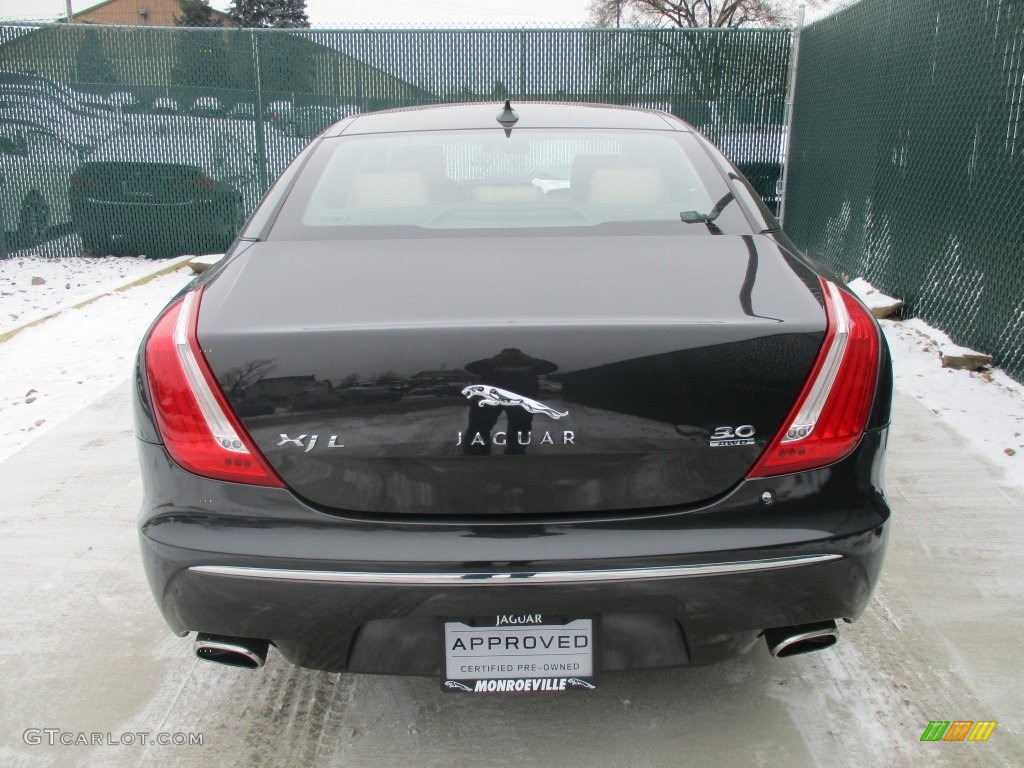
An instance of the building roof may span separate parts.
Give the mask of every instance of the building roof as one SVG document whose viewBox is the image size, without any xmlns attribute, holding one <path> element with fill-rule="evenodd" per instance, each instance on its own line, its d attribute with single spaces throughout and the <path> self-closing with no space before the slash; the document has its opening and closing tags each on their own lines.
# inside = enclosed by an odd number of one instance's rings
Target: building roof
<svg viewBox="0 0 1024 768">
<path fill-rule="evenodd" d="M 178 0 L 104 0 L 92 6 L 72 13 L 72 20 L 76 23 L 121 25 L 125 26 L 158 27 L 176 26 L 175 20 L 183 13 Z M 237 22 L 224 12 L 211 8 L 210 13 L 215 26 L 238 26 Z M 65 16 L 59 21 L 67 21 Z"/>
</svg>

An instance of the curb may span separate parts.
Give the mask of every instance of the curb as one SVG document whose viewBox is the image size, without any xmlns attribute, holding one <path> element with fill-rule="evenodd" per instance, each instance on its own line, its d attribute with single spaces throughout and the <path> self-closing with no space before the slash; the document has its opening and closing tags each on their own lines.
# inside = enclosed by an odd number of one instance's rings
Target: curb
<svg viewBox="0 0 1024 768">
<path fill-rule="evenodd" d="M 188 255 L 160 262 L 158 267 L 152 271 L 139 276 L 124 284 L 111 288 L 106 289 L 90 297 L 68 305 L 63 305 L 20 325 L 0 333 L 0 343 L 12 338 L 22 331 L 51 319 L 70 309 L 80 309 L 112 293 L 123 292 L 138 286 L 143 285 L 160 276 L 176 271 L 198 257 L 194 255 Z"/>
</svg>

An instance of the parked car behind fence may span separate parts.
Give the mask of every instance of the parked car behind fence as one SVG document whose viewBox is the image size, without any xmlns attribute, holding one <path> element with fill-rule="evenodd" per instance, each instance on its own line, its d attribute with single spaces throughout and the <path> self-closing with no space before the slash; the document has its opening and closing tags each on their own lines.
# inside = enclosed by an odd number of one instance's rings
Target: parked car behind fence
<svg viewBox="0 0 1024 768">
<path fill-rule="evenodd" d="M 165 96 L 155 98 L 152 104 L 151 111 L 158 114 L 173 114 L 178 112 L 178 102 L 173 98 Z"/>
<path fill-rule="evenodd" d="M 258 195 L 257 177 L 251 153 L 238 137 L 217 128 L 208 128 L 193 118 L 183 117 L 153 125 L 142 123 L 124 127 L 88 157 L 71 179 L 71 209 L 76 228 L 81 233 L 85 249 L 96 253 L 168 255 L 222 251 L 229 246 L 242 222 L 248 205 Z"/>
<path fill-rule="evenodd" d="M 69 180 L 79 163 L 78 152 L 54 134 L 32 123 L 3 120 L 0 124 L 0 227 L 11 234 L 6 237 L 10 249 L 37 244 L 48 237 L 53 226 L 67 223 L 70 218 L 68 187 Z"/>
<path fill-rule="evenodd" d="M 211 96 L 201 96 L 196 98 L 190 110 L 192 114 L 203 116 L 222 116 L 224 113 L 224 108 L 222 102 L 218 98 Z"/>
</svg>

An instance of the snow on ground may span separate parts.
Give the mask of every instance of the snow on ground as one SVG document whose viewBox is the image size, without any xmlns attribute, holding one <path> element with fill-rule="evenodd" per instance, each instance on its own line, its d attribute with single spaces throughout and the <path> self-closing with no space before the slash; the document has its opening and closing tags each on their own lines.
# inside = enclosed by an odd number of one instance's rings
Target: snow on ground
<svg viewBox="0 0 1024 768">
<path fill-rule="evenodd" d="M 998 369 L 976 372 L 942 368 L 940 350 L 955 347 L 947 335 L 918 319 L 902 321 L 881 320 L 893 357 L 897 389 L 909 394 L 930 409 L 959 433 L 971 449 L 982 454 L 1004 469 L 1006 482 L 1024 487 L 1024 387 Z"/>
<path fill-rule="evenodd" d="M 160 263 L 144 257 L 71 257 L 57 258 L 21 251 L 11 258 L 0 260 L 0 334 L 50 313 L 113 289 L 152 272 Z"/>
<path fill-rule="evenodd" d="M 0 344 L 0 461 L 7 457 L 129 376 L 134 355 L 142 334 L 167 300 L 193 277 L 186 267 L 121 293 L 112 293 L 80 309 L 66 308 L 58 316 L 27 329 Z M 939 350 L 954 345 L 946 335 L 919 320 L 881 321 L 893 355 L 897 388 L 920 401 L 963 436 L 966 444 L 1005 470 L 1004 481 L 1024 487 L 1024 387 L 996 369 L 979 373 L 942 368 Z M 123 283 L 152 270 L 155 262 L 132 258 L 49 258 L 20 256 L 0 263 L 0 333 L 15 322 L 13 317 L 42 316 Z M 32 286 L 32 277 L 41 277 L 47 282 Z M 868 290 L 871 286 L 857 284 L 858 289 Z"/>
<path fill-rule="evenodd" d="M 872 285 L 862 278 L 855 278 L 847 286 L 858 295 L 875 317 L 891 317 L 904 305 L 902 301 L 888 296 L 877 290 Z"/>
<path fill-rule="evenodd" d="M 185 265 L 179 270 L 123 292 L 113 292 L 79 309 L 67 309 L 55 317 L 25 330 L 0 343 L 0 462 L 129 377 L 134 356 L 143 333 L 168 299 L 195 276 Z M 0 298 L 0 312 L 4 318 L 28 311 L 43 313 L 65 304 L 66 282 L 84 294 L 85 284 L 101 285 L 116 277 L 122 284 L 131 280 L 134 259 L 118 259 L 117 266 L 100 259 L 64 259 L 47 266 L 26 260 L 24 275 L 16 269 L 17 263 L 0 262 L 4 280 L 13 279 L 18 286 L 30 282 L 32 275 L 47 275 L 47 286 L 52 282 L 59 288 L 38 292 L 31 304 L 19 293 L 6 290 Z M 150 272 L 154 266 L 152 260 L 146 264 Z M 125 269 L 124 278 L 117 277 Z"/>
<path fill-rule="evenodd" d="M 903 321 L 880 320 L 893 357 L 896 388 L 922 403 L 958 432 L 972 450 L 985 456 L 1005 471 L 1004 479 L 1007 483 L 1024 487 L 1024 387 L 997 368 L 974 372 L 942 367 L 942 353 L 970 351 L 959 347 L 944 333 L 918 318 Z M 894 301 L 878 291 L 861 278 L 851 282 L 850 286 L 870 307 L 885 305 Z"/>
</svg>

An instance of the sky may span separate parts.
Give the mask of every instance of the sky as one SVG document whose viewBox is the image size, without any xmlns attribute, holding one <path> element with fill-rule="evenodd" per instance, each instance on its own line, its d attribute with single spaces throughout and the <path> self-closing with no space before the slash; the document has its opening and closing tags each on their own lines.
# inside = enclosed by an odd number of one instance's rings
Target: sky
<svg viewBox="0 0 1024 768">
<path fill-rule="evenodd" d="M 479 27 L 494 26 L 509 27 L 584 26 L 588 19 L 589 0 L 453 0 L 388 0 L 382 3 L 371 0 L 349 0 L 343 4 L 335 0 L 307 0 L 307 13 L 313 26 L 325 27 L 338 26 L 349 27 L 364 24 L 381 27 L 394 26 L 422 26 L 435 27 L 468 26 Z M 65 14 L 66 0 L 0 0 L 0 19 L 51 19 Z M 72 0 L 73 11 L 77 12 L 97 4 L 99 0 Z M 212 0 L 211 7 L 226 11 L 231 0 Z M 808 21 L 823 15 L 822 10 L 808 9 Z"/>
<path fill-rule="evenodd" d="M 506 0 L 388 0 L 384 3 L 361 0 L 340 3 L 335 0 L 307 0 L 307 13 L 314 26 L 350 26 L 359 22 L 378 26 L 420 24 L 432 26 L 473 25 L 527 26 L 582 25 L 587 21 L 588 0 L 517 0 L 511 3 Z M 0 18 L 8 19 L 27 18 L 51 18 L 65 13 L 65 0 L 0 0 Z M 76 12 L 97 4 L 97 0 L 72 0 L 72 8 Z M 226 11 L 231 0 L 212 0 L 211 7 Z"/>
</svg>

